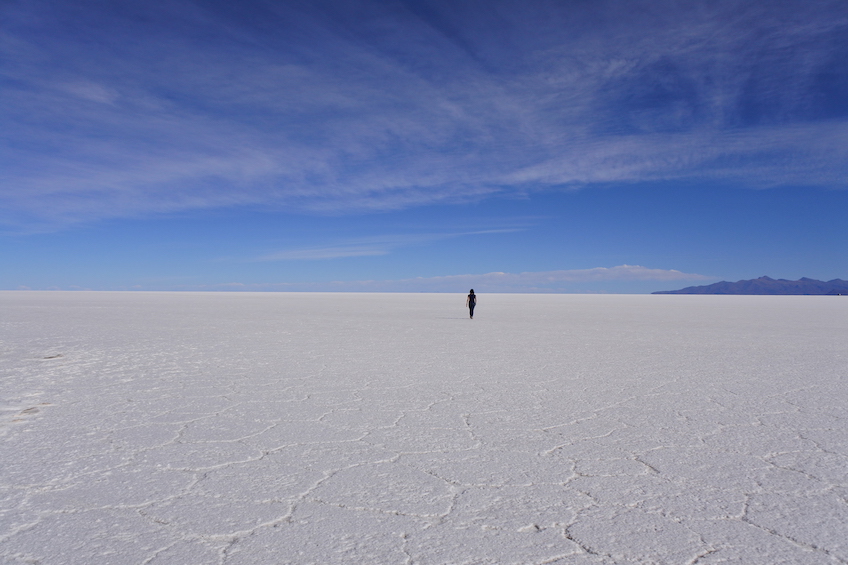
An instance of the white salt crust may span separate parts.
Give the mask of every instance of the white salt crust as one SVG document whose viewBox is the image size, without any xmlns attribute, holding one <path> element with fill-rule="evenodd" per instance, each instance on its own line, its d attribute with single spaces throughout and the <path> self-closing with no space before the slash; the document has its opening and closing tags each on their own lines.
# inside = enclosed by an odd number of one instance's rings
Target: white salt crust
<svg viewBox="0 0 848 565">
<path fill-rule="evenodd" d="M 272 294 L 0 292 L 0 563 L 234 564 L 333 563 L 478 564 L 845 564 L 848 560 L 848 301 L 843 297 L 480 295 L 473 321 L 464 308 L 465 294 Z"/>
</svg>

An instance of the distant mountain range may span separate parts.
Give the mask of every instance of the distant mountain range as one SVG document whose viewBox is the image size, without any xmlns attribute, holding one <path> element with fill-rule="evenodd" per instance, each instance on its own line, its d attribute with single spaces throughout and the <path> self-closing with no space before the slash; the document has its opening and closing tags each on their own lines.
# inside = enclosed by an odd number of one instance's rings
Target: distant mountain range
<svg viewBox="0 0 848 565">
<path fill-rule="evenodd" d="M 848 281 L 839 279 L 827 281 L 822 281 L 811 279 L 805 277 L 795 281 L 780 279 L 776 280 L 766 276 L 757 279 L 732 282 L 723 281 L 709 285 L 688 287 L 679 290 L 659 291 L 651 294 L 723 294 L 746 295 L 848 295 Z"/>
</svg>

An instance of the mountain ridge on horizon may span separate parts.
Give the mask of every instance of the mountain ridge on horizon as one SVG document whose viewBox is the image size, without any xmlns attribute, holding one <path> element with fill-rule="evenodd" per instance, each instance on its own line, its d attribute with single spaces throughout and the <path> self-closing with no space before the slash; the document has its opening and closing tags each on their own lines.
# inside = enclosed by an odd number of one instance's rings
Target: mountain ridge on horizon
<svg viewBox="0 0 848 565">
<path fill-rule="evenodd" d="M 724 281 L 702 286 L 692 286 L 677 290 L 657 291 L 651 294 L 722 294 L 745 295 L 848 295 L 848 281 L 840 279 L 833 279 L 829 281 L 822 281 L 805 277 L 793 281 L 785 279 L 773 279 L 767 276 L 763 276 L 756 279 L 744 280 L 733 282 Z"/>
</svg>

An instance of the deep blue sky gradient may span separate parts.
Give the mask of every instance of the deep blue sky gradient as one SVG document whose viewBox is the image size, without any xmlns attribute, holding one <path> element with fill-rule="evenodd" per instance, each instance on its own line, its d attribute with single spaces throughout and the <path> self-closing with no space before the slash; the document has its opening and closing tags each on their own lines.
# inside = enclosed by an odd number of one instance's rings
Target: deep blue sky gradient
<svg viewBox="0 0 848 565">
<path fill-rule="evenodd" d="M 165 2 L 18 0 L 0 6 L 0 90 L 0 289 L 364 290 L 451 291 L 643 292 L 767 275 L 777 278 L 848 278 L 845 244 L 848 235 L 848 3 L 832 1 L 563 1 L 485 2 L 321 1 Z"/>
</svg>

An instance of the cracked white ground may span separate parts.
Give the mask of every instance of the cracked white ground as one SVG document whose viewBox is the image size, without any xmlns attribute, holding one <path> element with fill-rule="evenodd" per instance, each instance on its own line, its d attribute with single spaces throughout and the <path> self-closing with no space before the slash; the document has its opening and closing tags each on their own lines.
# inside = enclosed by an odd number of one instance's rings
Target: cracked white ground
<svg viewBox="0 0 848 565">
<path fill-rule="evenodd" d="M 7 563 L 76 564 L 478 563 L 659 564 L 848 564 L 848 299 L 839 297 L 480 295 L 475 319 L 468 320 L 464 294 L 249 294 L 2 292 L 0 298 L 0 562 Z"/>
</svg>

